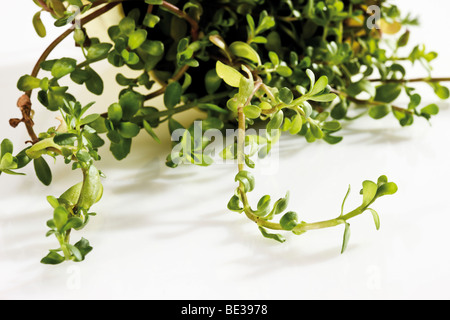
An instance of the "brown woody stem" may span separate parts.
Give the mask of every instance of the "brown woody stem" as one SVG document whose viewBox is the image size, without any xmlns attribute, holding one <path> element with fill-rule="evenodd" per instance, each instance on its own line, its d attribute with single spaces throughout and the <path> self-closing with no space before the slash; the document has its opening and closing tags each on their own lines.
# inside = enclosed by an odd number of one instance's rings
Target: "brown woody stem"
<svg viewBox="0 0 450 320">
<path fill-rule="evenodd" d="M 450 82 L 450 78 L 446 77 L 442 77 L 444 78 L 423 78 L 403 79 L 369 79 L 369 81 L 374 82 L 393 83 L 404 83 L 423 82 L 427 82 L 431 83 L 440 82 Z"/>
<path fill-rule="evenodd" d="M 17 104 L 21 110 L 22 114 L 22 119 L 11 119 L 10 123 L 13 127 L 17 127 L 20 122 L 24 122 L 27 129 L 29 135 L 33 144 L 37 143 L 39 140 L 33 128 L 34 124 L 32 117 L 33 111 L 31 107 L 31 99 L 32 89 L 20 97 Z M 53 50 L 69 35 L 74 31 L 73 27 L 67 30 L 51 43 L 39 58 L 32 71 L 31 76 L 36 77 L 41 69 L 41 63 L 45 61 Z M 107 12 L 120 3 L 110 3 L 89 15 L 81 20 L 81 24 L 86 24 L 90 22 L 99 16 Z"/>
</svg>

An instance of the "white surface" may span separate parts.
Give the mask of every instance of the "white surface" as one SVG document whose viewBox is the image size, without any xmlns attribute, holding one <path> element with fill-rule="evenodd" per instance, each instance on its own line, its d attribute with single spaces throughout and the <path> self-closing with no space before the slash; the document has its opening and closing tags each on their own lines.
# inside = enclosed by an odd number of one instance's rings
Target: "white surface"
<svg viewBox="0 0 450 320">
<path fill-rule="evenodd" d="M 58 195 L 80 179 L 58 161 L 52 186 L 45 188 L 35 179 L 31 166 L 26 169 L 27 177 L 0 176 L 0 299 L 112 299 L 442 299 L 450 298 L 449 210 L 450 148 L 450 111 L 447 104 L 440 103 L 443 112 L 429 124 L 418 119 L 413 127 L 401 128 L 392 116 L 378 122 L 367 118 L 348 124 L 344 130 L 345 140 L 335 147 L 320 142 L 308 146 L 303 139 L 285 138 L 281 144 L 277 174 L 266 176 L 256 169 L 257 187 L 251 199 L 270 193 L 275 199 L 290 190 L 292 199 L 289 208 L 298 212 L 303 220 L 313 222 L 337 216 L 349 182 L 353 191 L 347 203 L 348 210 L 360 202 L 359 190 L 361 182 L 385 174 L 400 187 L 397 195 L 380 199 L 375 205 L 381 216 L 381 230 L 376 232 L 370 214 L 351 220 L 352 234 L 347 253 L 339 255 L 343 228 L 311 232 L 301 236 L 288 236 L 287 243 L 279 244 L 263 238 L 254 224 L 244 217 L 227 211 L 226 204 L 234 189 L 235 166 L 218 165 L 207 168 L 185 167 L 174 170 L 164 167 L 164 158 L 168 152 L 167 141 L 160 147 L 144 134 L 138 138 L 128 159 L 120 163 L 113 160 L 107 149 L 102 150 L 103 161 L 98 165 L 106 174 L 104 199 L 94 208 L 98 214 L 86 229 L 73 235 L 73 239 L 86 237 L 95 249 L 82 264 L 68 263 L 54 267 L 41 265 L 38 261 L 57 243 L 53 237 L 45 238 L 46 224 L 52 213 L 45 199 L 47 195 Z M 31 22 L 24 25 L 11 13 L 0 20 L 0 30 L 15 30 L 14 34 L 4 34 L 0 54 L 2 107 L 0 113 L 0 137 L 12 139 L 18 149 L 27 138 L 25 128 L 13 129 L 8 126 L 8 118 L 18 117 L 16 81 L 23 74 L 30 72 L 36 58 L 60 30 L 49 31 L 50 37 L 40 41 L 33 33 Z M 450 76 L 448 41 L 442 35 L 450 5 L 447 0 L 434 0 L 432 6 L 422 1 L 396 1 L 406 9 L 421 15 L 422 27 L 413 29 L 411 43 L 424 43 L 442 56 L 435 64 L 435 76 Z M 15 9 L 31 21 L 34 5 L 17 0 L 7 8 Z M 55 124 L 53 115 L 43 112 L 36 116 L 39 131 Z M 112 95 L 99 99 L 97 106 L 105 109 L 115 98 L 115 90 Z M 425 101 L 436 102 L 429 88 L 424 87 Z M 100 69 L 112 79 L 115 71 L 99 65 Z M 72 45 L 66 42 L 58 53 L 62 54 Z M 85 104 L 93 98 L 87 95 Z"/>
</svg>

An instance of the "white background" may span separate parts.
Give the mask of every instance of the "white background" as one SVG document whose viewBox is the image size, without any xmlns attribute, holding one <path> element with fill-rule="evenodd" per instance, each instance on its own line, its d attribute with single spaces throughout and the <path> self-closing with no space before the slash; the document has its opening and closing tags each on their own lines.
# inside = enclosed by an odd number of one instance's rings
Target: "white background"
<svg viewBox="0 0 450 320">
<path fill-rule="evenodd" d="M 420 86 L 425 102 L 440 104 L 442 113 L 429 124 L 419 118 L 412 127 L 401 128 L 392 116 L 377 122 L 366 117 L 345 125 L 343 142 L 335 147 L 321 142 L 309 145 L 302 139 L 287 137 L 281 141 L 279 159 L 272 159 L 278 166 L 274 174 L 266 175 L 256 169 L 257 187 L 250 197 L 254 201 L 268 192 L 275 199 L 291 191 L 290 209 L 298 212 L 302 220 L 312 222 L 339 216 L 341 202 L 350 183 L 353 191 L 347 203 L 347 210 L 360 204 L 360 183 L 366 179 L 376 180 L 379 175 L 385 174 L 400 187 L 397 195 L 380 199 L 374 206 L 381 216 L 381 230 L 376 232 L 371 215 L 366 214 L 351 221 L 352 233 L 347 253 L 340 255 L 343 227 L 312 232 L 299 236 L 288 236 L 287 243 L 279 244 L 262 237 L 254 224 L 242 216 L 227 211 L 226 205 L 236 186 L 233 180 L 236 170 L 235 166 L 220 165 L 204 168 L 190 166 L 172 170 L 164 166 L 164 159 L 168 152 L 168 135 L 164 127 L 158 132 L 164 142 L 159 146 L 144 133 L 134 142 L 131 156 L 120 163 L 113 159 L 106 147 L 102 151 L 103 161 L 98 165 L 106 174 L 104 199 L 94 208 L 98 215 L 84 231 L 72 233 L 74 241 L 85 236 L 95 249 L 83 263 L 67 263 L 57 266 L 40 265 L 39 260 L 57 243 L 53 237 L 45 238 L 47 220 L 51 218 L 52 211 L 45 199 L 47 195 L 57 196 L 82 178 L 58 161 L 54 167 L 54 183 L 46 189 L 36 180 L 31 166 L 25 169 L 26 177 L 0 176 L 0 298 L 7 299 L 331 299 L 448 299 L 450 280 L 450 208 L 449 203 L 450 155 L 449 104 L 438 101 L 428 86 Z M 0 52 L 0 137 L 12 139 L 18 152 L 28 138 L 22 124 L 17 130 L 8 126 L 8 118 L 20 116 L 15 102 L 20 94 L 16 88 L 17 79 L 30 71 L 41 52 L 62 30 L 49 27 L 49 36 L 42 40 L 35 35 L 30 21 L 36 9 L 31 1 L 10 1 L 0 22 L 2 41 Z M 402 0 L 396 2 L 405 11 L 420 15 L 421 27 L 412 29 L 411 44 L 425 43 L 428 49 L 441 53 L 433 71 L 435 76 L 450 76 L 450 46 L 446 33 L 450 3 L 446 0 L 419 1 Z M 81 94 L 83 103 L 97 100 L 96 109 L 103 110 L 118 97 L 114 82 L 115 70 L 102 63 L 94 67 L 107 79 L 105 95 L 98 100 L 75 85 L 73 92 Z M 53 115 L 46 112 L 34 100 L 37 111 L 35 129 L 39 132 L 58 124 Z M 79 56 L 79 51 L 67 40 L 55 52 L 54 57 Z M 424 75 L 419 69 L 410 69 L 410 77 Z"/>
</svg>

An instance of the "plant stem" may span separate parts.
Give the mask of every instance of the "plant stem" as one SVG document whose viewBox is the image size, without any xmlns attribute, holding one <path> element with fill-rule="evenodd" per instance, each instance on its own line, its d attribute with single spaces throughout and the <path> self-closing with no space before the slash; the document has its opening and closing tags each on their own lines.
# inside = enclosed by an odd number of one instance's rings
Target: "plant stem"
<svg viewBox="0 0 450 320">
<path fill-rule="evenodd" d="M 360 206 L 347 214 L 334 219 L 326 220 L 318 222 L 310 223 L 302 222 L 297 225 L 292 231 L 295 233 L 303 233 L 307 231 L 316 230 L 334 227 L 345 223 L 349 220 L 364 213 L 368 208 Z M 242 200 L 244 204 L 244 212 L 249 219 L 257 224 L 258 226 L 263 227 L 268 229 L 281 231 L 284 230 L 279 223 L 276 223 L 265 220 L 264 219 L 253 214 L 249 205 L 246 193 L 244 191 L 243 186 L 240 186 L 239 189 Z"/>
<path fill-rule="evenodd" d="M 180 80 L 184 74 L 188 71 L 189 67 L 188 65 L 184 65 L 169 81 L 169 83 L 172 82 Z M 163 87 L 154 92 L 149 94 L 145 97 L 145 101 L 147 101 L 155 98 L 165 93 L 167 86 L 168 85 L 164 85 Z"/>
<path fill-rule="evenodd" d="M 263 83 L 259 77 L 255 83 L 255 88 L 245 104 L 240 105 L 238 108 L 238 133 L 237 150 L 238 168 L 239 172 L 244 171 L 245 161 L 245 142 L 246 120 L 244 112 L 244 107 L 249 104 L 250 104 L 252 99 L 258 90 L 261 89 L 267 92 L 267 88 Z M 368 208 L 361 206 L 345 215 L 338 216 L 338 218 L 312 223 L 300 222 L 292 231 L 295 233 L 302 233 L 307 231 L 334 227 L 346 223 L 346 221 L 363 213 Z M 239 182 L 238 192 L 239 192 L 241 200 L 244 206 L 244 212 L 248 218 L 259 226 L 273 230 L 284 230 L 280 224 L 268 221 L 263 218 L 257 216 L 253 213 L 246 193 L 244 183 Z M 301 102 L 302 98 L 299 98 L 297 102 Z"/>
<path fill-rule="evenodd" d="M 31 143 L 34 144 L 38 142 L 39 140 L 36 134 L 33 129 L 34 123 L 31 118 L 33 111 L 31 108 L 31 104 L 30 97 L 31 99 L 32 90 L 26 92 L 24 96 L 20 97 L 17 105 L 22 109 L 23 118 L 19 122 L 23 122 L 26 126 L 29 135 L 31 139 Z M 51 43 L 39 58 L 32 71 L 31 76 L 36 78 L 41 68 L 41 63 L 45 61 L 53 50 L 69 35 L 73 32 L 73 28 L 67 30 Z M 119 3 L 112 3 L 108 4 L 81 20 L 81 24 L 86 24 L 115 7 Z M 27 98 L 24 105 L 25 95 Z M 19 123 L 14 123 L 15 127 Z"/>
<path fill-rule="evenodd" d="M 374 82 L 394 83 L 404 83 L 423 82 L 450 82 L 450 78 L 448 77 L 445 77 L 441 78 L 423 78 L 403 79 L 369 79 L 369 81 Z"/>
<path fill-rule="evenodd" d="M 42 0 L 36 0 L 43 9 L 48 12 L 52 14 L 54 14 L 54 11 L 48 7 L 44 1 Z"/>
<path fill-rule="evenodd" d="M 66 242 L 63 235 L 59 235 L 58 234 L 57 239 L 60 244 L 61 249 L 63 252 L 64 256 L 66 260 L 70 260 L 71 258 L 71 254 L 67 248 L 66 244 L 65 244 Z"/>
<path fill-rule="evenodd" d="M 295 233 L 303 233 L 307 231 L 316 230 L 334 227 L 343 224 L 347 221 L 353 218 L 362 214 L 366 211 L 368 206 L 365 207 L 361 206 L 342 216 L 332 219 L 318 222 L 310 223 L 302 222 L 295 227 L 292 231 Z M 284 230 L 279 223 L 276 223 L 265 220 L 262 218 L 254 215 L 249 204 L 247 196 L 244 190 L 244 186 L 240 185 L 239 190 L 244 207 L 244 212 L 249 219 L 257 224 L 257 225 L 268 229 L 281 231 Z"/>
<path fill-rule="evenodd" d="M 197 21 L 196 21 L 183 11 L 176 6 L 166 1 L 163 1 L 162 7 L 170 11 L 181 18 L 186 20 L 191 26 L 191 32 L 192 40 L 194 41 L 198 40 L 198 36 L 199 26 Z"/>
<path fill-rule="evenodd" d="M 389 105 L 389 103 L 386 103 L 378 101 L 361 100 L 350 96 L 346 93 L 332 88 L 331 92 L 345 97 L 345 98 L 354 103 L 360 105 L 369 105 L 376 106 L 385 105 Z M 413 115 L 414 113 L 413 111 L 396 106 L 392 105 L 391 106 L 392 109 L 403 113 L 407 113 Z"/>
<path fill-rule="evenodd" d="M 162 111 L 152 114 L 145 116 L 140 116 L 134 117 L 131 121 L 134 123 L 139 123 L 145 120 L 149 121 L 150 120 L 158 119 L 164 117 L 170 117 L 176 114 L 195 108 L 200 104 L 204 103 L 208 103 L 217 100 L 222 99 L 228 96 L 230 92 L 224 92 L 215 94 L 207 96 L 200 99 L 186 104 L 177 108 Z M 109 115 L 107 113 L 103 113 L 101 116 L 105 118 Z"/>
</svg>

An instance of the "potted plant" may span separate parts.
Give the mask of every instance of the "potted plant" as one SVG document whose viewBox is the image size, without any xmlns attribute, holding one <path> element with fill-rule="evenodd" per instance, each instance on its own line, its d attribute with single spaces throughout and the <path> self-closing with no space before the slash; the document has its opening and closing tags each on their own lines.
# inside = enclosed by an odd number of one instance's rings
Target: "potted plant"
<svg viewBox="0 0 450 320">
<path fill-rule="evenodd" d="M 339 135 L 342 121 L 354 121 L 366 114 L 377 121 L 392 113 L 402 126 L 410 126 L 418 116 L 428 120 L 439 113 L 437 104 L 423 105 L 413 83 L 424 82 L 430 85 L 439 98 L 447 100 L 450 91 L 440 83 L 449 80 L 432 78 L 430 63 L 438 56 L 418 44 L 408 55 L 400 56 L 397 51 L 408 44 L 410 33 L 406 26 L 417 24 L 417 20 L 401 13 L 396 5 L 386 0 L 207 0 L 95 0 L 33 0 L 39 7 L 32 20 L 38 35 L 44 37 L 47 32 L 40 15 L 50 14 L 64 31 L 38 59 L 32 71 L 18 80 L 17 87 L 23 94 L 18 101 L 21 117 L 9 120 L 13 128 L 23 123 L 30 137 L 29 146 L 14 155 L 12 143 L 7 139 L 2 141 L 0 171 L 4 174 L 21 174 L 19 170 L 31 163 L 39 180 L 45 185 L 51 184 L 52 174 L 46 158 L 62 158 L 69 168 L 80 172 L 81 180 L 60 195 L 46 198 L 53 208 L 47 235 L 55 235 L 59 248 L 51 251 L 40 262 L 47 264 L 57 264 L 67 261 L 83 261 L 92 248 L 87 240 L 71 241 L 71 234 L 84 228 L 93 215 L 91 208 L 101 199 L 103 190 L 98 149 L 107 146 L 118 161 L 127 158 L 134 138 L 143 130 L 158 142 L 155 127 L 166 126 L 174 138 L 173 150 L 167 157 L 167 165 L 173 168 L 186 163 L 201 166 L 210 165 L 214 160 L 211 153 L 212 142 L 206 132 L 222 133 L 223 141 L 229 141 L 220 150 L 221 159 L 237 162 L 236 189 L 230 191 L 229 210 L 242 213 L 258 227 L 264 237 L 283 242 L 283 232 L 290 232 L 299 235 L 311 230 L 345 225 L 342 252 L 346 249 L 350 234 L 349 220 L 366 212 L 372 214 L 377 230 L 380 224 L 379 215 L 371 206 L 378 198 L 396 193 L 398 187 L 385 176 L 362 182 L 361 205 L 344 213 L 345 197 L 340 216 L 324 221 L 308 223 L 299 220 L 297 213 L 288 210 L 289 194 L 273 202 L 269 195 L 262 196 L 257 203 L 251 203 L 247 195 L 255 189 L 254 167 L 256 158 L 268 157 L 282 135 L 294 135 L 311 143 L 320 140 L 336 145 L 344 138 Z M 93 104 L 71 94 L 71 88 L 60 84 L 62 79 L 69 79 L 97 96 L 105 93 L 102 75 L 94 70 L 95 63 L 106 60 L 114 67 L 127 67 L 139 74 L 131 79 L 118 71 L 116 81 L 123 89 L 116 93 L 117 101 L 100 113 L 92 113 L 90 108 Z M 61 116 L 61 125 L 40 133 L 34 132 L 32 93 L 42 106 Z M 106 26 L 110 40 L 101 42 L 86 25 L 114 9 L 121 8 L 122 15 L 116 23 Z M 67 37 L 71 37 L 85 58 L 79 61 L 69 56 L 49 60 L 50 53 Z M 174 116 L 194 109 L 202 110 L 204 117 L 186 127 L 175 120 Z M 407 66 L 420 62 L 430 75 L 426 78 L 408 79 Z M 164 107 L 157 109 L 148 105 L 150 100 L 163 97 Z M 410 100 L 407 106 L 396 105 L 396 101 L 403 92 Z M 233 139 L 227 140 L 224 132 L 234 130 Z"/>
</svg>

